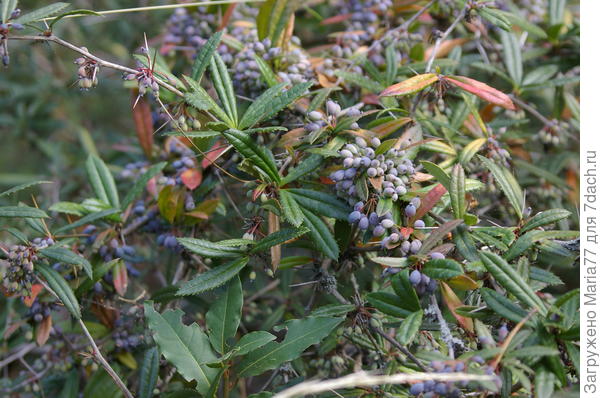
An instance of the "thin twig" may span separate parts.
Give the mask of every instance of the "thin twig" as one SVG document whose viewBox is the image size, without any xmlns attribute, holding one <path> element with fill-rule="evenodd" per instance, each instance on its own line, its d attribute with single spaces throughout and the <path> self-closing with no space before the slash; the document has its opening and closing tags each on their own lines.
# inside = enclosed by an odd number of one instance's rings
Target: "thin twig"
<svg viewBox="0 0 600 398">
<path fill-rule="evenodd" d="M 31 343 L 22 347 L 21 349 L 7 357 L 1 361 L 0 362 L 0 369 L 16 360 L 20 359 L 26 355 L 31 351 L 36 348 L 36 344 L 35 343 Z"/>
<path fill-rule="evenodd" d="M 325 380 L 306 381 L 278 393 L 272 398 L 290 398 L 311 395 L 336 389 L 352 388 L 359 386 L 373 386 L 387 384 L 403 384 L 413 382 L 433 380 L 443 382 L 476 381 L 492 381 L 494 376 L 480 375 L 475 375 L 463 373 L 415 373 L 411 374 L 401 373 L 389 375 L 375 375 L 364 372 L 358 372 L 335 379 Z"/>
<path fill-rule="evenodd" d="M 434 45 L 434 47 L 427 64 L 425 71 L 425 73 L 429 73 L 437 54 L 440 45 L 465 17 L 467 13 L 470 9 L 470 5 L 467 4 L 461 11 L 457 18 L 453 22 L 442 34 L 442 35 L 438 37 Z"/>
<path fill-rule="evenodd" d="M 88 51 L 53 35 L 47 36 L 42 35 L 38 36 L 27 35 L 25 36 L 8 36 L 8 40 L 21 40 L 39 42 L 52 42 L 72 50 L 84 56 L 97 62 L 101 66 L 112 69 L 118 70 L 123 72 L 137 74 L 137 70 L 99 58 Z M 181 97 L 185 96 L 182 92 L 173 86 L 159 79 L 156 79 L 157 84 Z"/>
</svg>

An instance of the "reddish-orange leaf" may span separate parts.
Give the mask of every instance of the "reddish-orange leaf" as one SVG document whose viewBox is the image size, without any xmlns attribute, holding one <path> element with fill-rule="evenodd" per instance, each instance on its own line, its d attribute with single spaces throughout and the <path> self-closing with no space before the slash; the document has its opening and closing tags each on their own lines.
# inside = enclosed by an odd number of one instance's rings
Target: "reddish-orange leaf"
<svg viewBox="0 0 600 398">
<path fill-rule="evenodd" d="M 153 126 L 150 106 L 145 97 L 138 97 L 136 92 L 133 96 L 133 104 L 137 100 L 137 105 L 132 109 L 135 127 L 139 142 L 145 154 L 149 159 L 152 155 L 153 139 Z"/>
<path fill-rule="evenodd" d="M 128 278 L 126 266 L 123 261 L 119 261 L 119 263 L 112 269 L 113 275 L 113 284 L 117 292 L 120 296 L 124 296 L 127 290 L 128 282 Z"/>
<path fill-rule="evenodd" d="M 459 275 L 448 280 L 448 284 L 452 287 L 456 289 L 463 290 L 471 290 L 476 289 L 480 286 L 473 279 L 468 276 L 463 274 L 464 275 Z"/>
<path fill-rule="evenodd" d="M 379 95 L 382 96 L 399 96 L 411 94 L 420 91 L 434 83 L 438 81 L 439 79 L 438 75 L 431 73 L 427 73 L 414 76 L 408 79 L 401 82 L 388 87 Z"/>
<path fill-rule="evenodd" d="M 414 229 L 410 227 L 401 227 L 400 232 L 401 235 L 404 239 L 408 239 L 411 235 L 413 233 Z"/>
<path fill-rule="evenodd" d="M 197 188 L 201 184 L 202 180 L 202 175 L 199 170 L 194 168 L 190 168 L 181 173 L 181 179 L 183 183 L 189 190 L 193 190 Z"/>
<path fill-rule="evenodd" d="M 466 38 L 458 38 L 456 39 L 446 40 L 441 43 L 438 48 L 436 52 L 436 58 L 442 58 L 450 53 L 454 48 L 463 44 L 470 40 Z M 424 58 L 428 60 L 431 56 L 435 47 L 436 46 L 431 46 L 425 51 Z"/>
<path fill-rule="evenodd" d="M 450 76 L 444 78 L 445 80 L 461 89 L 473 94 L 491 103 L 510 110 L 516 110 L 516 108 L 509 96 L 494 88 L 489 86 L 486 84 L 470 78 L 462 76 Z"/>
<path fill-rule="evenodd" d="M 464 317 L 457 314 L 456 309 L 464 305 L 463 304 L 459 297 L 455 294 L 453 290 L 444 282 L 440 282 L 442 296 L 446 305 L 450 311 L 454 316 L 460 325 L 466 330 L 472 333 L 474 332 L 474 328 L 473 321 L 471 318 Z"/>
<path fill-rule="evenodd" d="M 393 133 L 399 129 L 403 126 L 412 121 L 411 117 L 400 117 L 402 118 L 394 119 L 376 126 L 370 129 L 375 133 L 376 133 L 379 138 L 385 137 Z"/>
<path fill-rule="evenodd" d="M 36 341 L 39 346 L 41 346 L 45 344 L 49 337 L 50 333 L 52 329 L 52 320 L 51 316 L 46 316 L 42 321 L 36 328 Z"/>
<path fill-rule="evenodd" d="M 421 204 L 412 220 L 412 221 L 420 219 L 436 205 L 441 198 L 447 191 L 445 187 L 441 184 L 437 184 L 434 188 L 429 191 L 421 200 Z"/>
<path fill-rule="evenodd" d="M 223 144 L 220 140 L 214 144 L 212 148 L 207 152 L 204 158 L 201 163 L 202 168 L 205 169 L 211 165 L 220 157 L 222 153 L 228 149 L 228 146 Z"/>
<path fill-rule="evenodd" d="M 321 25 L 327 25 L 334 24 L 342 22 L 351 18 L 353 14 L 349 13 L 347 14 L 342 14 L 327 18 L 321 21 Z"/>
<path fill-rule="evenodd" d="M 31 295 L 27 297 L 24 297 L 23 300 L 24 304 L 28 307 L 31 307 L 37 296 L 41 291 L 43 289 L 43 285 L 39 284 L 33 284 L 31 288 Z"/>
<path fill-rule="evenodd" d="M 218 31 L 220 31 L 224 29 L 228 24 L 238 3 L 233 3 L 228 6 L 226 11 L 223 17 L 220 25 L 218 29 Z"/>
</svg>

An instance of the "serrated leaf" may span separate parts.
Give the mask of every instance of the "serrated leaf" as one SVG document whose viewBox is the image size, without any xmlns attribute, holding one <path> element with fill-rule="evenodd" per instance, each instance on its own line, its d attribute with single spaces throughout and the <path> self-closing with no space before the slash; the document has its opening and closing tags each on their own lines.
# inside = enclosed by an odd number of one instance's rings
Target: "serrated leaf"
<svg viewBox="0 0 600 398">
<path fill-rule="evenodd" d="M 214 54 L 221 40 L 222 34 L 223 36 L 223 31 L 218 31 L 211 36 L 197 53 L 192 69 L 191 78 L 197 81 L 200 81 Z"/>
<path fill-rule="evenodd" d="M 183 296 L 199 294 L 209 290 L 211 290 L 224 284 L 233 278 L 245 267 L 248 262 L 248 257 L 243 257 L 223 265 L 218 266 L 206 272 L 200 274 L 190 281 L 187 282 L 182 285 L 177 292 L 177 296 Z"/>
<path fill-rule="evenodd" d="M 284 216 L 292 225 L 296 226 L 300 226 L 302 223 L 304 218 L 301 210 L 298 204 L 294 198 L 290 193 L 285 190 L 279 190 L 279 196 L 280 202 Z"/>
<path fill-rule="evenodd" d="M 397 333 L 396 338 L 402 345 L 406 345 L 410 344 L 417 334 L 421 325 L 424 311 L 420 310 L 411 314 L 403 320 L 399 328 Z"/>
<path fill-rule="evenodd" d="M 0 193 L 0 197 L 7 196 L 20 191 L 28 188 L 34 186 L 42 184 L 48 184 L 53 182 L 51 181 L 35 181 L 33 182 L 25 183 L 14 187 Z"/>
<path fill-rule="evenodd" d="M 169 310 L 161 314 L 155 311 L 152 302 L 146 302 L 144 306 L 146 319 L 148 320 L 148 326 L 153 333 L 153 337 L 160 349 L 162 355 L 177 368 L 178 372 L 188 381 L 196 380 L 197 384 L 196 388 L 201 393 L 205 393 L 210 388 L 212 381 L 219 371 L 203 365 L 217 359 L 212 351 L 208 338 L 196 322 L 188 326 L 182 323 L 183 311 L 179 309 L 175 310 Z"/>
<path fill-rule="evenodd" d="M 334 218 L 340 220 L 346 220 L 350 211 L 349 207 L 341 201 L 335 196 L 325 192 L 299 188 L 295 188 L 285 190 L 293 195 L 294 198 L 302 208 L 323 216 Z"/>
<path fill-rule="evenodd" d="M 325 222 L 317 215 L 305 208 L 300 208 L 304 217 L 304 224 L 309 230 L 309 234 L 316 248 L 328 257 L 336 260 L 339 256 L 339 247 L 334 237 Z"/>
<path fill-rule="evenodd" d="M 255 125 L 261 122 L 269 119 L 294 102 L 306 92 L 311 86 L 312 82 L 305 82 L 293 86 L 287 90 L 283 91 L 286 84 L 282 83 L 267 90 L 252 103 L 240 121 L 239 126 L 242 130 Z"/>
<path fill-rule="evenodd" d="M 85 206 L 81 204 L 72 202 L 56 202 L 47 210 L 51 212 L 56 212 L 73 215 L 80 217 L 88 212 Z"/>
<path fill-rule="evenodd" d="M 417 75 L 405 80 L 401 82 L 388 87 L 379 94 L 380 97 L 391 96 L 401 96 L 415 93 L 422 90 L 438 81 L 439 79 L 438 75 L 433 73 L 427 73 L 425 74 Z"/>
<path fill-rule="evenodd" d="M 368 78 L 358 73 L 354 73 L 342 70 L 336 70 L 335 74 L 343 79 L 345 82 L 355 84 L 355 85 L 368 91 L 368 92 L 375 93 L 381 92 L 385 87 L 377 81 Z"/>
<path fill-rule="evenodd" d="M 529 274 L 530 279 L 542 282 L 549 285 L 560 285 L 564 284 L 562 280 L 557 276 L 551 272 L 537 267 L 532 266 L 530 269 L 530 276 Z"/>
<path fill-rule="evenodd" d="M 317 344 L 333 331 L 333 329 L 343 321 L 343 318 L 309 317 L 310 318 L 292 320 L 285 323 L 287 330 L 286 336 L 281 343 L 271 342 L 262 347 L 248 354 L 237 367 L 237 374 L 241 377 L 255 376 L 263 373 L 268 370 L 273 369 L 285 362 L 291 361 L 299 357 L 303 351 L 312 345 Z"/>
<path fill-rule="evenodd" d="M 422 272 L 431 278 L 442 280 L 449 279 L 463 274 L 463 270 L 461 265 L 454 260 L 450 259 L 431 259 L 425 263 Z"/>
<path fill-rule="evenodd" d="M 44 278 L 50 287 L 56 294 L 67 310 L 77 319 L 81 319 L 81 314 L 78 302 L 73 292 L 68 284 L 61 274 L 43 263 L 39 263 L 35 265 L 35 270 L 39 272 Z"/>
<path fill-rule="evenodd" d="M 542 316 L 547 315 L 547 310 L 544 304 L 529 285 L 522 278 L 517 271 L 502 258 L 494 253 L 480 251 L 480 257 L 487 270 L 489 271 L 497 282 L 510 293 L 529 306 L 537 309 Z"/>
<path fill-rule="evenodd" d="M 140 372 L 139 381 L 138 398 L 152 398 L 154 393 L 153 391 L 156 385 L 158 379 L 159 363 L 160 355 L 156 346 L 144 351 L 144 355 Z"/>
<path fill-rule="evenodd" d="M 244 251 L 236 247 L 237 245 L 232 245 L 192 238 L 179 238 L 177 239 L 187 250 L 205 257 L 214 258 L 237 258 L 243 255 Z"/>
<path fill-rule="evenodd" d="M 192 90 L 189 92 L 185 93 L 184 97 L 187 103 L 201 111 L 211 111 L 217 118 L 228 126 L 233 127 L 235 125 L 226 112 L 221 109 L 217 103 L 213 99 L 200 84 L 190 77 L 184 76 L 185 80 Z"/>
<path fill-rule="evenodd" d="M 463 90 L 475 95 L 480 98 L 495 105 L 497 105 L 509 110 L 517 110 L 509 96 L 486 84 L 470 78 L 462 76 L 447 76 L 443 78 L 448 82 Z"/>
<path fill-rule="evenodd" d="M 4 217 L 7 218 L 48 218 L 48 215 L 42 210 L 35 208 L 27 206 L 0 206 L 0 218 Z"/>
<path fill-rule="evenodd" d="M 501 31 L 500 34 L 504 57 L 504 62 L 510 76 L 518 87 L 523 79 L 523 69 L 521 51 L 519 40 L 517 38 L 514 33 L 510 32 Z"/>
<path fill-rule="evenodd" d="M 303 235 L 309 231 L 307 227 L 302 227 L 298 228 L 286 228 L 270 234 L 256 243 L 256 245 L 250 250 L 250 254 L 253 254 L 265 251 L 275 246 L 283 244 L 291 240 L 293 240 Z M 300 214 L 302 215 L 302 211 Z"/>
<path fill-rule="evenodd" d="M 28 24 L 34 22 L 39 21 L 43 19 L 56 14 L 70 6 L 70 4 L 62 2 L 58 2 L 40 8 L 28 13 L 21 16 L 14 21 L 13 22 L 21 24 Z"/>
<path fill-rule="evenodd" d="M 311 154 L 300 161 L 299 164 L 292 169 L 290 171 L 286 176 L 282 178 L 280 185 L 283 186 L 297 180 L 301 177 L 310 173 L 314 172 L 319 169 L 323 162 L 323 157 L 319 155 L 315 154 Z"/>
<path fill-rule="evenodd" d="M 502 11 L 495 9 L 487 7 L 482 7 L 477 9 L 477 13 L 482 17 L 487 20 L 494 25 L 506 31 L 510 31 L 511 27 L 511 23 Z"/>
<path fill-rule="evenodd" d="M 68 264 L 75 265 L 81 267 L 85 271 L 89 278 L 93 277 L 92 267 L 90 263 L 83 257 L 66 248 L 60 247 L 54 245 L 40 250 L 39 253 L 43 256 L 50 259 Z"/>
<path fill-rule="evenodd" d="M 236 97 L 235 96 L 232 83 L 227 68 L 219 54 L 215 53 L 210 60 L 210 68 L 213 85 L 218 94 L 219 98 L 224 106 L 229 118 L 233 123 L 233 125 L 237 125 L 238 116 L 237 111 Z"/>
<path fill-rule="evenodd" d="M 451 203 L 452 208 L 455 219 L 463 219 L 466 212 L 466 202 L 465 175 L 464 170 L 460 164 L 456 164 L 452 170 L 450 188 L 449 192 Z"/>
<path fill-rule="evenodd" d="M 514 163 L 520 170 L 523 169 L 557 186 L 566 188 L 570 188 L 566 183 L 564 179 L 558 176 L 557 173 L 553 173 L 543 168 L 538 167 L 528 162 L 518 159 L 516 159 Z"/>
<path fill-rule="evenodd" d="M 221 133 L 235 149 L 243 156 L 247 159 L 260 171 L 272 181 L 276 183 L 280 183 L 280 178 L 277 167 L 273 158 L 272 154 L 269 153 L 267 148 L 263 146 L 259 146 L 253 141 L 249 135 L 241 131 L 233 129 L 228 130 Z"/>
<path fill-rule="evenodd" d="M 228 344 L 228 340 L 234 337 L 237 331 L 240 322 L 243 302 L 243 292 L 241 282 L 239 277 L 235 276 L 228 284 L 224 292 L 214 303 L 206 314 L 206 324 L 210 341 L 214 349 L 219 353 L 224 354 L 227 350 Z"/>
<path fill-rule="evenodd" d="M 522 218 L 523 194 L 520 186 L 511 172 L 504 167 L 496 164 L 491 160 L 482 156 L 478 155 L 478 157 L 492 173 L 494 177 L 507 197 L 514 209 L 520 219 Z"/>
<path fill-rule="evenodd" d="M 550 356 L 559 355 L 559 351 L 554 348 L 544 346 L 540 345 L 530 346 L 522 347 L 517 350 L 514 350 L 506 353 L 506 358 L 523 358 L 530 357 L 537 358 L 545 356 Z"/>
<path fill-rule="evenodd" d="M 279 80 L 277 76 L 273 71 L 266 61 L 261 57 L 255 53 L 254 58 L 263 79 L 267 84 L 268 87 L 273 87 L 279 84 Z"/>
<path fill-rule="evenodd" d="M 166 166 L 167 162 L 162 162 L 152 166 L 147 170 L 141 176 L 136 179 L 134 184 L 125 197 L 121 205 L 121 209 L 124 210 L 139 196 L 145 188 L 147 183 Z"/>
<path fill-rule="evenodd" d="M 531 71 L 524 77 L 523 82 L 523 86 L 538 84 L 545 82 L 549 80 L 559 71 L 559 67 L 553 63 L 548 65 L 544 65 L 535 69 Z"/>
<path fill-rule="evenodd" d="M 72 229 L 77 228 L 83 225 L 88 224 L 92 222 L 121 212 L 119 209 L 109 209 L 105 210 L 89 214 L 70 224 L 64 226 L 56 230 L 55 229 L 55 233 L 60 233 Z"/>
<path fill-rule="evenodd" d="M 480 292 L 483 299 L 486 303 L 488 307 L 501 316 L 516 323 L 517 323 L 527 316 L 527 312 L 519 306 L 494 290 L 486 288 L 481 288 Z"/>
<path fill-rule="evenodd" d="M 116 208 L 119 208 L 119 198 L 114 179 L 105 163 L 98 157 L 92 154 L 88 158 L 86 162 L 86 169 L 90 183 L 97 198 L 104 202 Z"/>
</svg>

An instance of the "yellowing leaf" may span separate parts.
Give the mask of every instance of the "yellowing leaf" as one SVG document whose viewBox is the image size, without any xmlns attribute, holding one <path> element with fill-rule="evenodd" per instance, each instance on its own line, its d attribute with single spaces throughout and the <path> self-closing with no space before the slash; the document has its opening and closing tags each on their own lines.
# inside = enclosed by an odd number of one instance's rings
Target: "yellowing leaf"
<svg viewBox="0 0 600 398">
<path fill-rule="evenodd" d="M 388 87 L 380 94 L 380 97 L 389 96 L 399 96 L 411 94 L 420 91 L 434 83 L 440 79 L 436 74 L 430 73 L 425 74 L 417 75 L 401 82 Z"/>
</svg>

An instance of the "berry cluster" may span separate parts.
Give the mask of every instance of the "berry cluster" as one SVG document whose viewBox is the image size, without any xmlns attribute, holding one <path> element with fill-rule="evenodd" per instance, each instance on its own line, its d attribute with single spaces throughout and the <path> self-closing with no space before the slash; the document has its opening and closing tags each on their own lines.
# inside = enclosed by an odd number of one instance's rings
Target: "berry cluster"
<svg viewBox="0 0 600 398">
<path fill-rule="evenodd" d="M 166 32 L 163 39 L 166 44 L 183 47 L 190 47 L 196 50 L 200 48 L 205 44 L 207 39 L 215 30 L 217 21 L 216 14 L 208 13 L 206 7 L 198 7 L 196 11 L 190 12 L 185 8 L 177 8 L 167 21 Z"/>
<path fill-rule="evenodd" d="M 4 288 L 11 294 L 26 296 L 31 295 L 31 290 L 34 280 L 34 264 L 39 259 L 37 254 L 38 250 L 51 246 L 56 242 L 51 238 L 37 238 L 29 245 L 14 245 L 9 247 L 7 255 L 8 259 L 8 266 L 2 270 L 2 276 Z"/>
<path fill-rule="evenodd" d="M 431 278 L 417 270 L 413 270 L 409 275 L 409 279 L 410 283 L 414 286 L 415 290 L 419 296 L 426 294 L 430 294 L 434 292 L 437 287 L 437 281 Z M 432 258 L 434 257 L 432 254 Z"/>
<path fill-rule="evenodd" d="M 39 323 L 49 316 L 56 305 L 54 303 L 46 302 L 41 302 L 37 299 L 28 310 L 25 317 L 31 319 L 34 323 Z"/>
<path fill-rule="evenodd" d="M 158 98 L 160 88 L 158 83 L 151 70 L 145 67 L 140 64 L 138 68 L 136 73 L 126 73 L 123 75 L 123 79 L 128 81 L 137 80 L 138 88 L 138 92 L 140 96 L 144 96 L 149 89 L 155 97 Z"/>
<path fill-rule="evenodd" d="M 75 59 L 74 63 L 79 66 L 77 74 L 78 76 L 78 85 L 81 90 L 87 90 L 94 87 L 98 85 L 98 77 L 97 77 L 99 68 L 98 63 L 95 61 L 86 57 L 80 57 Z M 87 48 L 83 47 L 81 49 L 87 52 Z"/>
<path fill-rule="evenodd" d="M 7 18 L 6 22 L 0 24 L 0 57 L 2 58 L 2 62 L 4 66 L 8 66 L 10 62 L 10 58 L 8 48 L 8 41 L 7 37 L 11 28 L 13 29 L 20 30 L 24 29 L 24 26 L 21 24 L 12 22 L 12 20 L 17 19 L 21 14 L 21 10 L 17 8 L 12 11 L 11 15 Z"/>
</svg>

